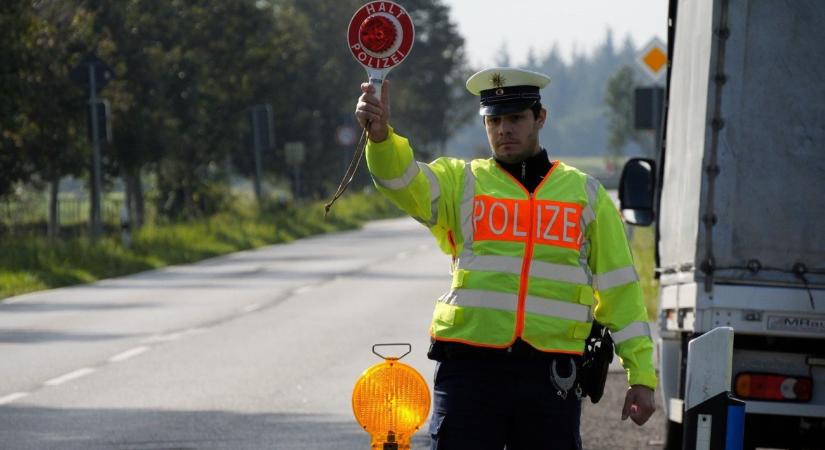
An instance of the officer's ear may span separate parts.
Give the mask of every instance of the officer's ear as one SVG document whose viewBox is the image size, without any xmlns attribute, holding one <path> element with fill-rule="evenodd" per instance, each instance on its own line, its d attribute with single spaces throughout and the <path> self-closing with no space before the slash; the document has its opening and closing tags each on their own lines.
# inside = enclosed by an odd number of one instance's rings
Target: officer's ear
<svg viewBox="0 0 825 450">
<path fill-rule="evenodd" d="M 546 121 L 548 116 L 548 112 L 546 108 L 543 107 L 537 112 L 536 117 L 536 121 L 538 122 L 539 128 L 543 127 Z"/>
</svg>

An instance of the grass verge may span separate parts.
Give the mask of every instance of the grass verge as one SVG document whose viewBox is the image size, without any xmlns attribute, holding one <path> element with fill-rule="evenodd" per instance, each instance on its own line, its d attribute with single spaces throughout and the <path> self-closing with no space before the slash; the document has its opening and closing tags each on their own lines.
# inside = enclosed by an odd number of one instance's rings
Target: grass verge
<svg viewBox="0 0 825 450">
<path fill-rule="evenodd" d="M 655 258 L 654 249 L 655 241 L 654 228 L 652 227 L 633 227 L 631 242 L 631 247 L 637 272 L 639 275 L 644 297 L 646 309 L 651 320 L 655 320 L 658 308 L 658 295 L 659 285 L 654 276 L 655 266 Z"/>
<path fill-rule="evenodd" d="M 179 223 L 146 226 L 133 235 L 131 247 L 122 246 L 119 235 L 108 235 L 94 242 L 86 237 L 51 240 L 45 237 L 3 236 L 0 240 L 0 299 L 33 291 L 96 281 L 101 279 L 125 275 L 175 264 L 187 263 L 236 251 L 284 242 L 321 233 L 358 228 L 367 220 L 400 216 L 401 212 L 382 196 L 375 194 L 352 194 L 339 199 L 326 221 L 323 217 L 323 202 L 297 206 L 272 207 L 260 212 L 250 205 L 237 207 L 232 211 L 218 214 L 212 217 Z"/>
</svg>

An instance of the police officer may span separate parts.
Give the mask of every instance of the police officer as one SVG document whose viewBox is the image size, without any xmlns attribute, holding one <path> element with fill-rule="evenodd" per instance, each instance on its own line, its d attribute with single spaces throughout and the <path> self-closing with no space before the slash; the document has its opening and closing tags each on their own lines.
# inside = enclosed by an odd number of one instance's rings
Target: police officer
<svg viewBox="0 0 825 450">
<path fill-rule="evenodd" d="M 539 143 L 538 135 L 548 116 L 540 101 L 540 90 L 551 80 L 543 74 L 514 68 L 491 68 L 474 74 L 466 81 L 467 90 L 480 97 L 480 110 L 493 158 L 468 161 L 444 157 L 429 163 L 416 162 L 409 142 L 390 127 L 390 85 L 385 82 L 380 102 L 369 84 L 364 84 L 356 109 L 357 120 L 368 128 L 367 163 L 377 189 L 430 230 L 443 251 L 453 257 L 451 288 L 437 301 L 430 328 L 432 343 L 428 356 L 436 361 L 434 405 L 430 428 L 433 449 L 513 450 L 528 449 L 581 449 L 579 430 L 581 401 L 580 358 L 595 320 L 610 331 L 630 383 L 621 415 L 642 426 L 655 409 L 653 393 L 657 380 L 652 360 L 652 344 L 641 291 L 619 213 L 603 187 L 595 179 L 560 161 L 553 161 Z"/>
</svg>

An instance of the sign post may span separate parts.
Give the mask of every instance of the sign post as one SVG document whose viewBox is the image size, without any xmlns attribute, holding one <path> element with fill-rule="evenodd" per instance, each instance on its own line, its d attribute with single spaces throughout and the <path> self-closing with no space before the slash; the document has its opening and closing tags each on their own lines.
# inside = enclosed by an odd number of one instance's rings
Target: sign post
<svg viewBox="0 0 825 450">
<path fill-rule="evenodd" d="M 303 141 L 296 141 L 294 142 L 287 142 L 284 147 L 286 160 L 287 165 L 292 169 L 292 178 L 293 198 L 296 202 L 301 196 L 302 191 L 301 182 L 301 167 L 305 159 L 306 153 L 306 147 Z"/>
<path fill-rule="evenodd" d="M 636 61 L 637 65 L 648 77 L 652 85 L 636 88 L 634 95 L 635 128 L 641 130 L 652 130 L 654 134 L 654 158 L 658 154 L 661 147 L 660 141 L 662 134 L 662 115 L 664 104 L 664 89 L 663 84 L 667 70 L 667 47 L 660 39 L 653 37 L 637 56 Z"/>
<path fill-rule="evenodd" d="M 262 159 L 261 155 L 262 149 L 268 151 L 274 147 L 274 133 L 272 121 L 272 108 L 270 104 L 259 104 L 251 107 L 249 112 L 252 131 L 252 140 L 255 171 L 254 178 L 254 190 L 257 202 L 261 206 L 262 192 Z"/>
<path fill-rule="evenodd" d="M 102 183 L 101 168 L 99 118 L 97 93 L 114 77 L 114 72 L 107 64 L 94 54 L 87 54 L 80 63 L 70 73 L 70 78 L 88 89 L 89 97 L 91 139 L 93 148 L 92 157 L 91 196 L 90 218 L 91 224 L 91 233 L 93 237 L 99 237 L 102 233 L 101 208 L 101 189 Z"/>
</svg>

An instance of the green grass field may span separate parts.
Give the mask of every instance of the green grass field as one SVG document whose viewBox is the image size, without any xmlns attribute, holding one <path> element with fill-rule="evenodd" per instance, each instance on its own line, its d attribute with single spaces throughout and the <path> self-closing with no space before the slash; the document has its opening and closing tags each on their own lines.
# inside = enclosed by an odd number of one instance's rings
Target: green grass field
<svg viewBox="0 0 825 450">
<path fill-rule="evenodd" d="M 148 225 L 134 234 L 130 248 L 122 245 L 119 234 L 108 235 L 96 241 L 83 237 L 50 240 L 45 237 L 0 237 L 0 299 L 33 291 L 90 282 L 162 267 L 167 265 L 191 262 L 236 251 L 289 241 L 306 236 L 333 231 L 357 228 L 367 220 L 397 216 L 402 213 L 379 194 L 354 194 L 344 196 L 335 206 L 327 220 L 323 219 L 323 203 L 315 203 L 298 206 L 286 206 L 259 213 L 252 204 L 247 204 L 209 218 L 165 225 Z"/>
<path fill-rule="evenodd" d="M 655 238 L 653 227 L 634 227 L 631 242 L 631 247 L 634 257 L 635 266 L 640 278 L 641 285 L 643 290 L 645 302 L 649 317 L 652 321 L 656 317 L 658 305 L 658 291 L 659 287 L 658 282 L 654 277 L 655 263 L 655 256 L 654 252 Z"/>
</svg>

